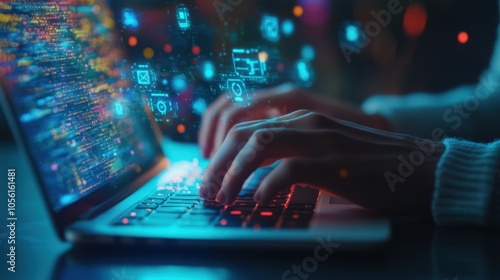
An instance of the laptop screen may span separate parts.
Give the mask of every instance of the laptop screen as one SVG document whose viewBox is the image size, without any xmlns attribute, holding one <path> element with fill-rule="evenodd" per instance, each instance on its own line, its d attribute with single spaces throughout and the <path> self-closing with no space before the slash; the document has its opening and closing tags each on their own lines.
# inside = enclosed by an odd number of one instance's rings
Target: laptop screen
<svg viewBox="0 0 500 280">
<path fill-rule="evenodd" d="M 124 178 L 137 177 L 159 154 L 151 125 L 138 94 L 130 87 L 123 71 L 125 64 L 119 38 L 114 32 L 115 24 L 112 14 L 103 1 L 97 0 L 1 1 L 0 6 L 0 75 L 11 87 L 7 97 L 23 138 L 52 208 L 56 212 L 110 184 Z"/>
</svg>

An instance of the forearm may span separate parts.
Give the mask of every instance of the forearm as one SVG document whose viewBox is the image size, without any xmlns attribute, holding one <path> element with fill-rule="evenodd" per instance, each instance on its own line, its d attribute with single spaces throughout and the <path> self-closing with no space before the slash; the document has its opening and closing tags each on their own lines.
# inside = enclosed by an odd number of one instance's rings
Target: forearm
<svg viewBox="0 0 500 280">
<path fill-rule="evenodd" d="M 495 128 L 500 127 L 500 117 L 493 117 L 500 114 L 498 107 L 500 103 L 500 94 L 495 93 L 500 90 L 499 85 L 491 75 L 484 75 L 478 85 L 464 86 L 439 94 L 416 93 L 405 96 L 375 96 L 367 100 L 362 107 L 365 113 L 372 114 L 381 114 L 387 119 L 394 132 L 402 133 L 440 141 L 446 137 L 459 137 L 477 141 L 490 141 L 499 136 L 500 132 Z"/>
</svg>

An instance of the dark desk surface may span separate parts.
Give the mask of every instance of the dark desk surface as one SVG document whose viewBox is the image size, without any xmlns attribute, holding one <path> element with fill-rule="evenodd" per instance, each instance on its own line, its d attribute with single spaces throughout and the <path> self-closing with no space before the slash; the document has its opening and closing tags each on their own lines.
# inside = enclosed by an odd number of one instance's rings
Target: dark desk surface
<svg viewBox="0 0 500 280">
<path fill-rule="evenodd" d="M 17 168 L 17 184 L 16 273 L 8 273 L 6 261 L 7 255 L 6 204 L 7 188 L 5 183 L 0 190 L 0 207 L 6 208 L 0 210 L 0 270 L 0 279 L 111 279 L 119 280 L 140 279 L 282 279 L 282 275 L 294 265 L 301 265 L 304 259 L 313 255 L 313 250 L 297 252 L 283 251 L 255 251 L 245 252 L 236 249 L 211 251 L 199 249 L 187 251 L 162 248 L 149 248 L 145 250 L 110 248 L 76 248 L 57 239 L 53 230 L 39 191 L 25 171 L 26 160 L 21 158 L 14 144 L 10 143 L 0 143 L 0 174 L 1 181 L 6 182 L 6 168 L 13 167 Z M 287 279 L 445 279 L 500 279 L 500 232 L 481 229 L 460 229 L 438 228 L 428 221 L 405 218 L 393 218 L 392 239 L 385 249 L 375 252 L 334 252 L 325 262 L 319 262 L 318 267 L 301 277 L 290 275 Z"/>
</svg>

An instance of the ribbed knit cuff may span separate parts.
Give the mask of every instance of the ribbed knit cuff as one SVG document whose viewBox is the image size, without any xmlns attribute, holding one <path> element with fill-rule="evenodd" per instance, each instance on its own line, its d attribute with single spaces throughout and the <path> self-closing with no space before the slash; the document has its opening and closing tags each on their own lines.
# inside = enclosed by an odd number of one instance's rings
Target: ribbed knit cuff
<svg viewBox="0 0 500 280">
<path fill-rule="evenodd" d="M 432 206 L 434 221 L 440 225 L 500 225 L 500 186 L 498 177 L 500 164 L 500 141 L 489 144 L 481 144 L 449 138 L 444 141 L 446 149 L 438 164 L 436 172 L 436 178 L 434 196 Z"/>
</svg>

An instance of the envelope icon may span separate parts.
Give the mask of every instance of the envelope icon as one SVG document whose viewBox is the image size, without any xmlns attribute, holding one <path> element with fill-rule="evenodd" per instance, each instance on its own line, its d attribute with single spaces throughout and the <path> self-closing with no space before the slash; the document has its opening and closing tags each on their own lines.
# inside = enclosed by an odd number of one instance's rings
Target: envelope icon
<svg viewBox="0 0 500 280">
<path fill-rule="evenodd" d="M 150 79 L 149 72 L 144 70 L 138 70 L 137 73 L 137 78 L 138 84 L 143 85 L 150 85 L 151 83 Z"/>
</svg>

